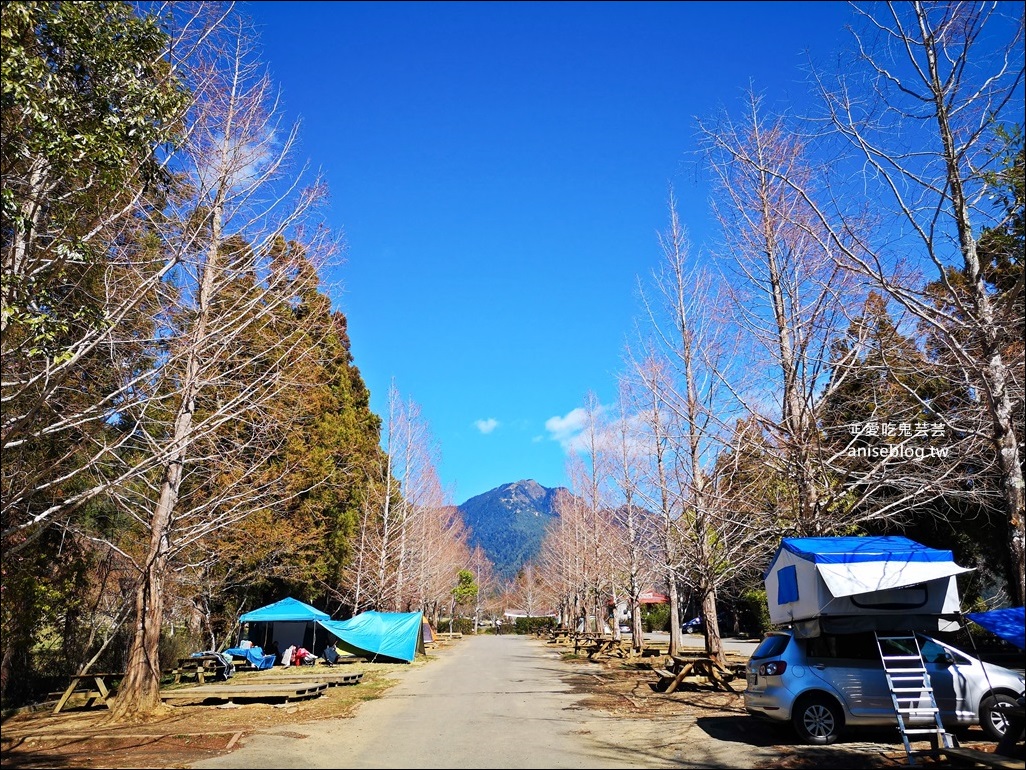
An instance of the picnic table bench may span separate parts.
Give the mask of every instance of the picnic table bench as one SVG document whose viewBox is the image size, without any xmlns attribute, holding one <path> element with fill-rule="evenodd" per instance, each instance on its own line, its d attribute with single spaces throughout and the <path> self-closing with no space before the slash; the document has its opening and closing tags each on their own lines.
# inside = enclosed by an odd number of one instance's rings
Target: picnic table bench
<svg viewBox="0 0 1026 770">
<path fill-rule="evenodd" d="M 61 712 L 73 698 L 85 698 L 85 707 L 96 706 L 103 706 L 110 708 L 110 699 L 115 688 L 112 680 L 124 678 L 124 673 L 102 672 L 91 672 L 91 673 L 72 675 L 69 684 L 57 702 L 52 712 L 55 715 Z"/>
<path fill-rule="evenodd" d="M 656 690 L 667 694 L 672 693 L 684 682 L 711 685 L 715 688 L 727 691 L 734 691 L 730 683 L 737 675 L 730 670 L 721 666 L 713 659 L 705 655 L 675 655 L 670 657 L 665 668 L 653 669 L 660 678 L 655 685 Z"/>
<path fill-rule="evenodd" d="M 575 654 L 579 653 L 582 648 L 586 649 L 597 644 L 603 640 L 608 638 L 604 634 L 593 632 L 578 632 L 573 635 L 574 650 Z"/>
<path fill-rule="evenodd" d="M 604 657 L 628 657 L 632 652 L 632 643 L 624 639 L 602 638 L 593 641 L 585 647 L 589 659 L 599 656 Z"/>
<path fill-rule="evenodd" d="M 548 643 L 555 644 L 569 644 L 572 640 L 572 636 L 573 632 L 565 628 L 563 629 L 554 629 L 550 631 Z"/>
<path fill-rule="evenodd" d="M 219 656 L 207 654 L 179 658 L 176 666 L 171 672 L 175 684 L 179 684 L 184 676 L 195 676 L 199 685 L 203 685 L 208 677 L 215 679 L 221 676 L 226 666 L 225 660 Z"/>
</svg>

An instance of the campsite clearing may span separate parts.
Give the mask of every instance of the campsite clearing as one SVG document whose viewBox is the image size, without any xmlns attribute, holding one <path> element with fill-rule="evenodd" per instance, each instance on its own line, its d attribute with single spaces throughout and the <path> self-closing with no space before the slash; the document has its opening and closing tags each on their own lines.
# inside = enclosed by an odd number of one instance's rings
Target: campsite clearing
<svg viewBox="0 0 1026 770">
<path fill-rule="evenodd" d="M 360 703 L 378 698 L 409 676 L 428 672 L 423 667 L 463 661 L 472 651 L 469 646 L 489 642 L 512 645 L 519 658 L 519 645 L 530 645 L 543 655 L 552 655 L 552 647 L 534 638 L 505 636 L 498 639 L 465 639 L 448 642 L 411 664 L 352 664 L 365 674 L 357 687 L 333 687 L 317 698 L 281 706 L 262 704 L 174 707 L 150 725 L 102 726 L 106 710 L 71 711 L 52 718 L 48 711 L 16 716 L 3 722 L 3 766 L 14 768 L 186 768 L 202 761 L 228 757 L 264 733 L 295 740 L 294 751 L 308 751 L 319 721 L 333 734 L 335 756 L 347 750 L 350 731 L 340 728 L 339 719 L 356 716 L 355 726 L 363 712 Z M 832 747 L 799 746 L 785 731 L 775 730 L 745 715 L 739 693 L 687 687 L 668 696 L 651 690 L 652 671 L 637 661 L 575 659 L 568 651 L 562 662 L 549 660 L 544 666 L 559 688 L 566 687 L 579 704 L 565 714 L 580 734 L 612 738 L 594 730 L 614 724 L 617 742 L 624 738 L 646 749 L 638 756 L 645 766 L 678 766 L 681 754 L 722 758 L 719 763 L 702 766 L 795 770 L 807 768 L 907 768 L 901 743 L 891 734 L 870 733 Z M 973 729 L 962 742 L 962 746 L 993 751 L 994 744 L 979 740 L 982 734 Z M 268 672 L 244 672 L 235 676 L 239 681 L 270 676 L 288 678 L 288 668 Z M 938 768 L 946 765 L 930 762 L 923 765 Z M 623 767 L 640 766 L 628 761 Z"/>
</svg>

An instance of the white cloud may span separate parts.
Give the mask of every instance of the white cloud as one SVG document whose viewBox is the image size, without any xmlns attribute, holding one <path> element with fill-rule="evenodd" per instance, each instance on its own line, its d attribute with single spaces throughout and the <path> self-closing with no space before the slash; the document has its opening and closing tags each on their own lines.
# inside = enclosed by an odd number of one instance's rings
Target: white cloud
<svg viewBox="0 0 1026 770">
<path fill-rule="evenodd" d="M 500 424 L 495 418 L 489 418 L 484 420 L 479 419 L 474 422 L 474 426 L 483 434 L 488 434 L 494 431 Z"/>
<path fill-rule="evenodd" d="M 556 416 L 549 418 L 544 424 L 551 440 L 558 441 L 565 450 L 570 451 L 574 448 L 575 441 L 588 422 L 588 412 L 582 408 L 575 408 L 564 416 Z"/>
<path fill-rule="evenodd" d="M 549 439 L 559 442 L 566 454 L 586 452 L 593 446 L 610 451 L 617 450 L 624 440 L 617 423 L 607 423 L 603 418 L 613 412 L 608 406 L 598 405 L 595 410 L 594 417 L 596 421 L 595 434 L 586 436 L 584 432 L 589 422 L 588 412 L 583 408 L 576 408 L 564 416 L 556 416 L 547 420 L 545 424 Z M 631 433 L 631 443 L 638 440 L 635 433 Z M 642 426 L 631 426 L 636 429 Z"/>
<path fill-rule="evenodd" d="M 545 428 L 549 431 L 551 439 L 561 441 L 577 433 L 586 425 L 587 413 L 583 408 L 576 408 L 563 417 L 556 416 L 549 418 L 545 424 Z"/>
</svg>

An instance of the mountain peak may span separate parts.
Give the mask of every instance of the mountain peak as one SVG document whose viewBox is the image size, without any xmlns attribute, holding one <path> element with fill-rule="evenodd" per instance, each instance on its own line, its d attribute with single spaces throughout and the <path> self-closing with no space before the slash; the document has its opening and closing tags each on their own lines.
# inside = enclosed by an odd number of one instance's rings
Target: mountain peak
<svg viewBox="0 0 1026 770">
<path fill-rule="evenodd" d="M 512 579 L 523 566 L 537 556 L 549 525 L 559 517 L 555 505 L 562 494 L 570 494 L 565 488 L 549 489 L 530 479 L 505 484 L 468 500 L 458 507 L 469 531 L 469 542 L 472 547 L 480 546 L 493 564 L 498 578 L 506 580 Z"/>
</svg>

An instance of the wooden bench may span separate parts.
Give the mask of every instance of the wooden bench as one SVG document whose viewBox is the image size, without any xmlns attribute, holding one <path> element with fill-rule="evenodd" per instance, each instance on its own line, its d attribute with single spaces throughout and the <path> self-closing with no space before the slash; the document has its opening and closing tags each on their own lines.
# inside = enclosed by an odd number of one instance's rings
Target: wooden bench
<svg viewBox="0 0 1026 770">
<path fill-rule="evenodd" d="M 288 673 L 274 677 L 284 682 L 294 683 L 313 682 L 321 682 L 330 687 L 359 684 L 362 680 L 363 672 L 322 671 L 314 672 L 298 672 Z"/>
</svg>

